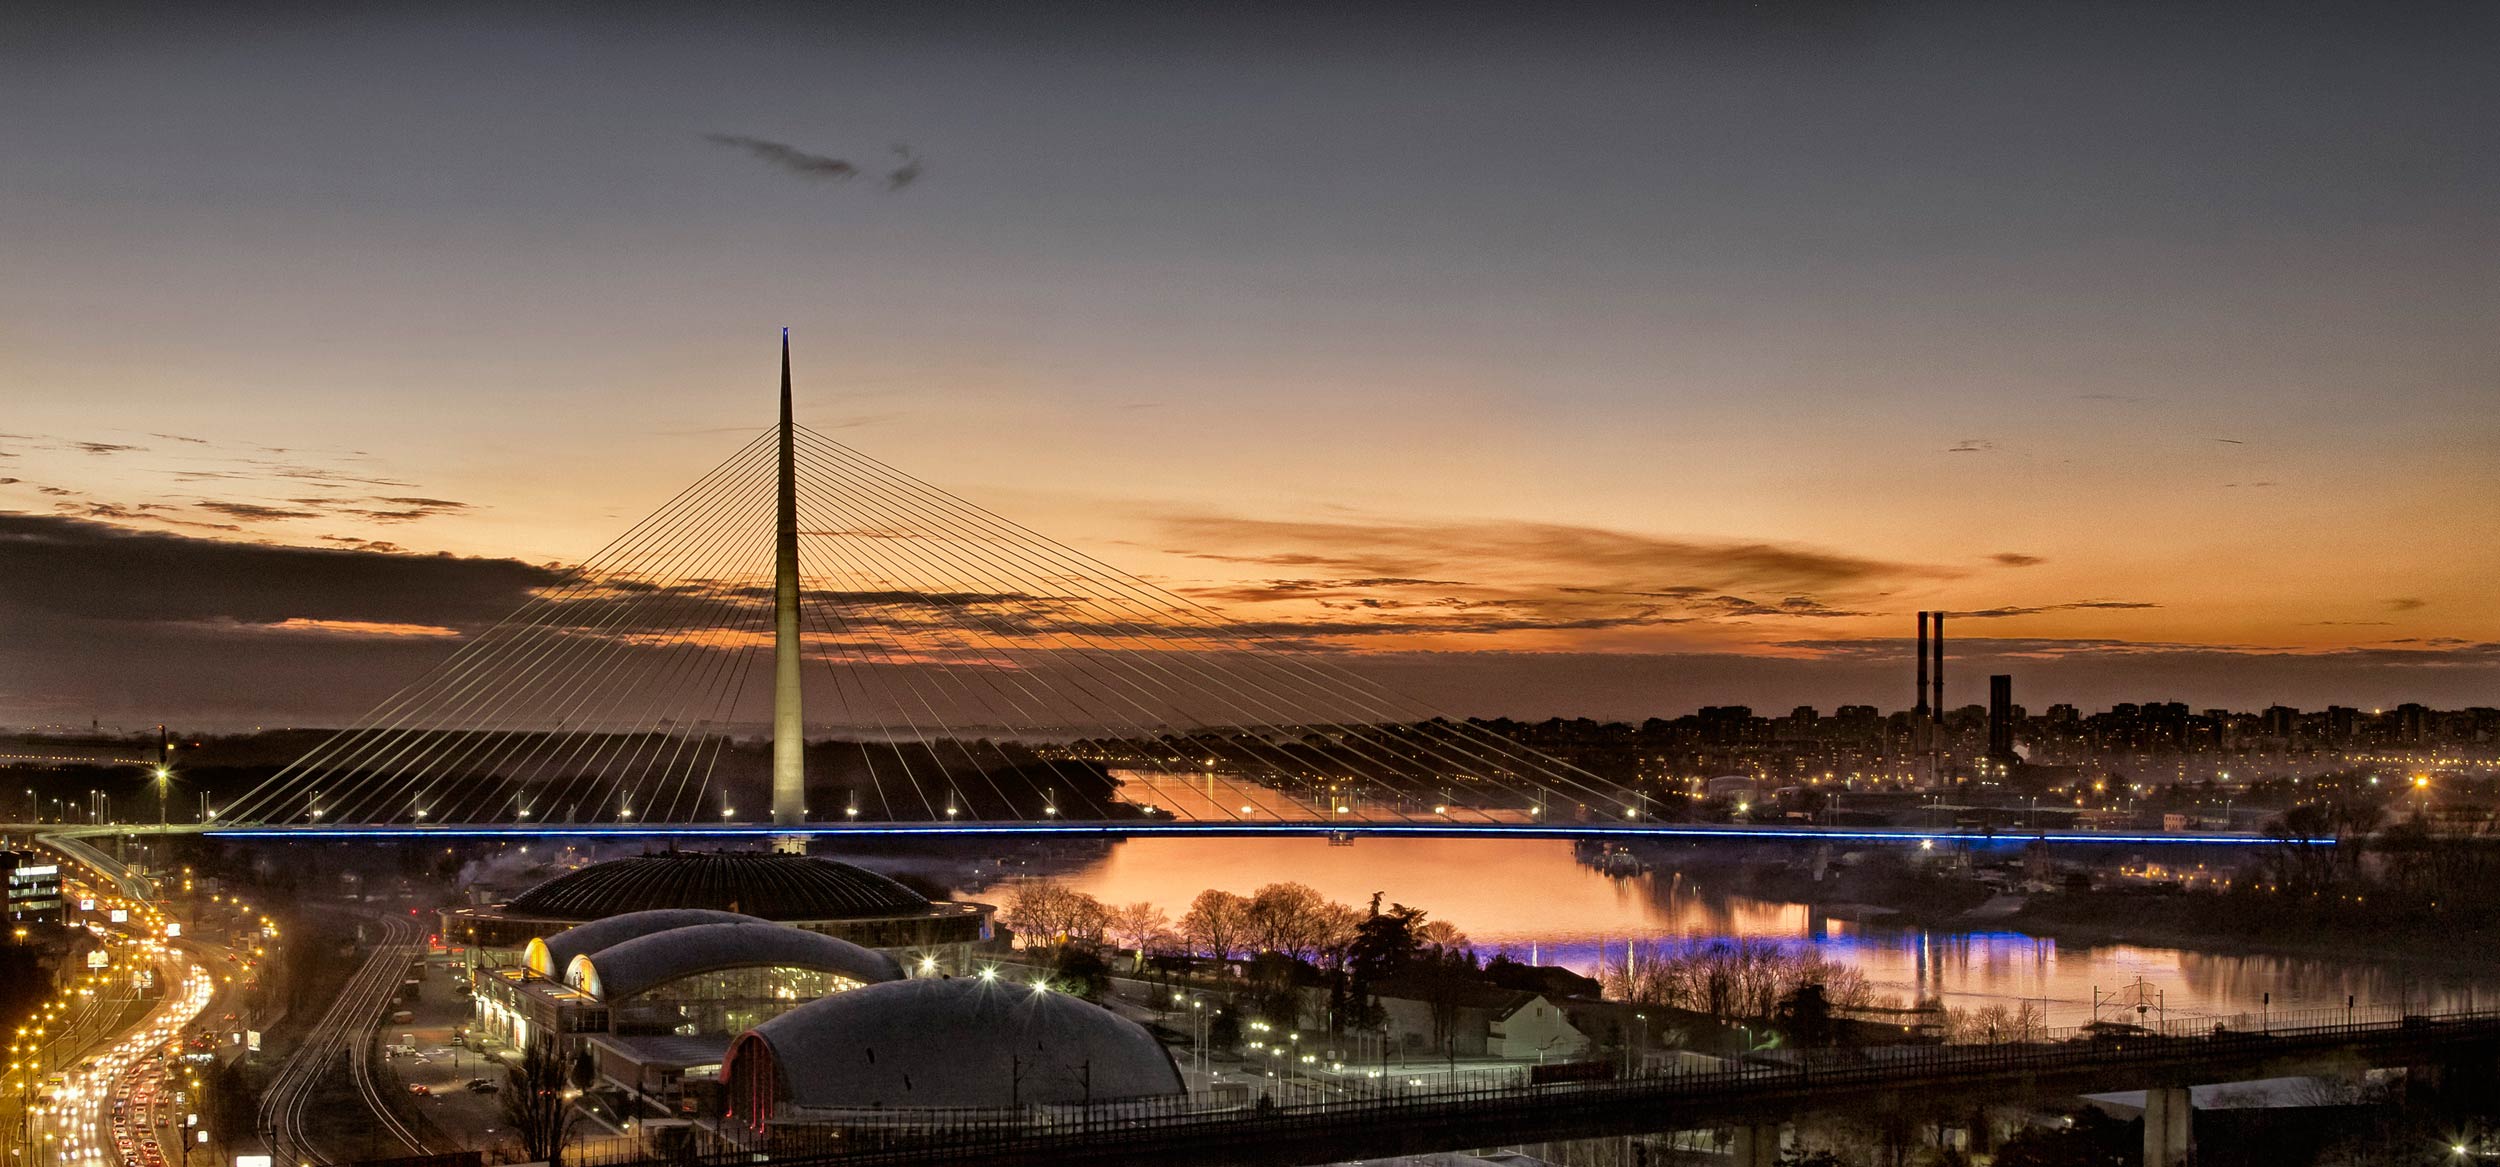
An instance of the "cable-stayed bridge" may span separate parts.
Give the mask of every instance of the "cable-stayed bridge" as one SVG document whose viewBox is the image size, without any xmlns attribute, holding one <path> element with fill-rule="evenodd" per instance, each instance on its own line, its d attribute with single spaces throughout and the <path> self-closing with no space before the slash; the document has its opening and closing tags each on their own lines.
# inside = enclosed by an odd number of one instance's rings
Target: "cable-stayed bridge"
<svg viewBox="0 0 2500 1167">
<path fill-rule="evenodd" d="M 1184 595 L 1119 569 L 794 422 L 787 333 L 782 347 L 780 420 L 436 667 L 218 813 L 214 833 L 770 835 L 974 832 L 1517 834 L 1529 835 L 1807 833 L 1859 838 L 1921 838 L 1937 831 L 1698 826 L 1652 822 L 1644 794 L 1376 685 L 1288 631 L 1232 621 Z"/>
</svg>

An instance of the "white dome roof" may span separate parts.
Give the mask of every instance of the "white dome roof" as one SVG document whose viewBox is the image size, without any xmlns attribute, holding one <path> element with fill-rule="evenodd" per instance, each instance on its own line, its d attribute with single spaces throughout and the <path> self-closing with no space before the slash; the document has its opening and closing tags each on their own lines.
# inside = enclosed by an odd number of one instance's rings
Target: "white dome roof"
<svg viewBox="0 0 2500 1167">
<path fill-rule="evenodd" d="M 869 986 L 812 1002 L 759 1025 L 734 1043 L 724 1075 L 738 1075 L 754 1098 L 757 1073 L 772 1073 L 771 1097 L 807 1108 L 998 1107 L 1182 1094 L 1185 1086 L 1171 1057 L 1146 1029 L 1103 1008 L 1061 993 L 1002 982 L 968 978 L 906 980 Z"/>
</svg>

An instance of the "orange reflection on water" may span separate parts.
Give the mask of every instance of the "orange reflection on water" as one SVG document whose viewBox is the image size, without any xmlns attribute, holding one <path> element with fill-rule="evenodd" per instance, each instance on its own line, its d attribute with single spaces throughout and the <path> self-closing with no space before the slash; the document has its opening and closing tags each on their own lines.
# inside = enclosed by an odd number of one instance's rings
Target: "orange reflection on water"
<svg viewBox="0 0 2500 1167">
<path fill-rule="evenodd" d="M 1115 905 L 1146 900 L 1162 907 L 1177 920 L 1198 891 L 1211 888 L 1247 894 L 1266 884 L 1289 880 L 1308 884 L 1328 898 L 1362 909 L 1375 892 L 1456 925 L 1486 954 L 1508 945 L 1526 956 L 1531 944 L 1584 943 L 1607 937 L 1739 936 L 1802 940 L 1810 934 L 1810 912 L 1802 905 L 1704 897 L 1701 888 L 1670 872 L 1618 879 L 1572 863 L 1568 843 L 1538 840 L 1367 838 L 1343 845 L 1315 839 L 1132 839 L 1069 878 L 1067 883 Z"/>
<path fill-rule="evenodd" d="M 2060 1026 L 2130 1013 L 2136 998 L 2172 1018 L 2341 1007 L 2344 1002 L 2423 1009 L 2463 1008 L 2500 1002 L 2500 978 L 2479 967 L 2417 966 L 2397 960 L 2264 956 L 2129 944 L 2067 944 L 2008 931 L 1932 929 L 1851 923 L 1798 904 L 1750 899 L 1667 869 L 1612 877 L 1575 860 L 1572 844 L 1555 840 L 1363 838 L 1341 845 L 1320 838 L 1219 839 L 1145 838 L 1125 840 L 1063 880 L 1109 903 L 1151 902 L 1178 920 L 1200 889 L 1216 888 L 1246 895 L 1271 882 L 1298 881 L 1360 910 L 1376 892 L 1458 926 L 1485 956 L 1501 950 L 1586 972 L 1623 963 L 1628 943 L 1742 938 L 1813 944 L 1823 955 L 1861 968 L 1878 994 L 1903 1003 L 1933 999 L 1960 1008 L 2032 1002 Z"/>
</svg>

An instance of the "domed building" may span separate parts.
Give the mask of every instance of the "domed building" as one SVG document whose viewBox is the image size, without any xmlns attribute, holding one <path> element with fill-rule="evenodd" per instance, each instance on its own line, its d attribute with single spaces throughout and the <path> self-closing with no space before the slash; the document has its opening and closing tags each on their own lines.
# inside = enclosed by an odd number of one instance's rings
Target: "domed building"
<svg viewBox="0 0 2500 1167">
<path fill-rule="evenodd" d="M 1185 1094 L 1184 1080 L 1171 1057 L 1145 1028 L 1100 1007 L 1056 991 L 981 978 L 907 980 L 870 985 L 790 1010 L 743 1033 L 731 1044 L 721 1070 L 728 1118 L 757 1132 L 774 1125 L 805 1125 L 862 1119 L 860 1112 L 928 1108 L 979 1108 L 1072 1104 Z"/>
<path fill-rule="evenodd" d="M 673 1105 L 690 1085 L 714 1079 L 732 1037 L 797 1007 L 873 984 L 966 969 L 972 947 L 989 936 L 989 905 L 930 901 L 898 882 L 850 864 L 791 854 L 671 851 L 598 863 L 555 876 L 497 905 L 443 910 L 442 940 L 467 951 L 473 1005 L 480 1034 L 519 1048 L 538 1047 L 568 1058 L 587 1051 L 603 1079 L 652 1105 Z"/>
<path fill-rule="evenodd" d="M 988 937 L 991 908 L 982 904 L 930 901 L 899 882 L 851 864 L 803 855 L 756 852 L 695 852 L 669 851 L 596 863 L 549 879 L 498 905 L 449 909 L 440 914 L 444 942 L 480 950 L 488 965 L 537 938 L 553 936 L 575 926 L 630 914 L 658 911 L 709 911 L 772 921 L 895 954 L 912 965 L 961 970 L 970 946 Z M 542 975 L 562 976 L 558 965 Z"/>
<path fill-rule="evenodd" d="M 471 982 L 479 1032 L 518 1048 L 537 1048 L 567 1060 L 587 1050 L 598 1072 L 621 1090 L 662 1106 L 677 1099 L 688 1081 L 714 1079 L 731 1037 L 803 1004 L 907 975 L 894 956 L 829 936 L 747 916 L 702 910 L 668 909 L 612 917 L 530 941 L 519 966 L 476 969 Z"/>
</svg>

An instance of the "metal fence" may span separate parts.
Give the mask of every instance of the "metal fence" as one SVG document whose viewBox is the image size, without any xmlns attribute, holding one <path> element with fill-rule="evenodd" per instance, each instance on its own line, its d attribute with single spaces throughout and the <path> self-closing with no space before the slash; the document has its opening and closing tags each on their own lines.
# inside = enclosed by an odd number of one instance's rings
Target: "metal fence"
<svg viewBox="0 0 2500 1167">
<path fill-rule="evenodd" d="M 1768 1051 L 1710 1067 L 1671 1066 L 1583 1081 L 1523 1085 L 1514 1071 L 1497 1083 L 1459 1080 L 1313 1093 L 1307 1101 L 1219 1103 L 1201 1095 L 1016 1108 L 812 1113 L 760 1133 L 688 1127 L 682 1144 L 663 1152 L 633 1138 L 579 1145 L 565 1157 L 569 1167 L 621 1167 L 631 1164 L 725 1167 L 732 1163 L 850 1164 L 922 1162 L 1117 1143 L 1182 1146 L 1360 1130 L 1375 1123 L 1422 1127 L 1503 1112 L 1544 1115 L 1655 1112 L 1705 1113 L 1716 1104 L 1736 1108 L 1780 1097 L 1870 1089 L 1965 1085 L 2060 1072 L 2181 1067 L 2260 1056 L 2309 1054 L 2348 1045 L 2500 1041 L 2500 1010 L 2418 1016 L 2385 1006 L 2198 1017 L 2137 1026 L 2091 1025 L 2050 1031 L 2031 1040 Z"/>
</svg>

